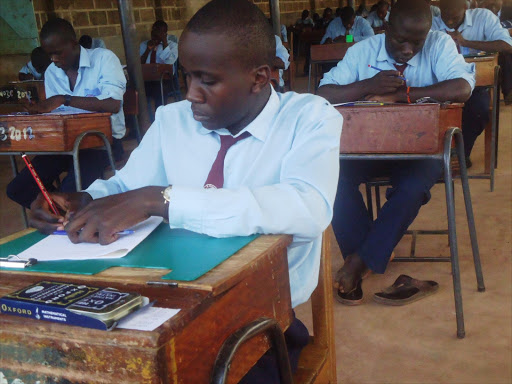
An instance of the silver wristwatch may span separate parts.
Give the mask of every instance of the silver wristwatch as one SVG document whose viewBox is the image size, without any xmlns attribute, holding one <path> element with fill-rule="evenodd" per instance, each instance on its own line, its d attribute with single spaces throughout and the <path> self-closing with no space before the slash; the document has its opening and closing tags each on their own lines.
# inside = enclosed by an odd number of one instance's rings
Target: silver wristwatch
<svg viewBox="0 0 512 384">
<path fill-rule="evenodd" d="M 169 203 L 171 199 L 172 185 L 170 185 L 161 192 L 163 196 L 164 200 L 164 204 L 165 204 Z"/>
</svg>

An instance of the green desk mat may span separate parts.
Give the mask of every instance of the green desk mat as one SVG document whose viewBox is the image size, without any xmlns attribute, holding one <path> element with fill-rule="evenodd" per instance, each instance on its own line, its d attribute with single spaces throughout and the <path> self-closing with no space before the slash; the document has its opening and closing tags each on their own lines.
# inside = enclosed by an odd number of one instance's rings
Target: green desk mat
<svg viewBox="0 0 512 384">
<path fill-rule="evenodd" d="M 215 238 L 181 229 L 170 229 L 168 225 L 162 223 L 142 242 L 127 255 L 119 259 L 73 260 L 45 261 L 25 269 L 15 269 L 9 268 L 4 270 L 22 270 L 30 272 L 64 273 L 92 275 L 109 268 L 118 266 L 129 267 L 171 269 L 172 271 L 161 278 L 165 279 L 187 281 L 195 280 L 218 265 L 259 236 Z M 18 254 L 33 245 L 47 236 L 37 232 L 34 232 L 0 246 L 0 258 Z"/>
</svg>

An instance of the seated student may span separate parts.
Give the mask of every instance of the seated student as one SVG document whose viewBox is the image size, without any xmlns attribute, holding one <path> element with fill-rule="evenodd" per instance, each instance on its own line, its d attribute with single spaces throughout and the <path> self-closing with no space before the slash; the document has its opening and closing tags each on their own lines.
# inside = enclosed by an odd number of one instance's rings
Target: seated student
<svg viewBox="0 0 512 384">
<path fill-rule="evenodd" d="M 348 6 L 341 9 L 341 17 L 338 17 L 331 22 L 327 28 L 326 32 L 321 41 L 320 44 L 335 42 L 346 42 L 346 35 L 353 35 L 353 41 L 356 42 L 363 40 L 374 35 L 374 32 L 369 23 L 364 18 L 355 15 L 355 12 L 353 8 Z"/>
<path fill-rule="evenodd" d="M 381 0 L 377 3 L 377 7 L 375 11 L 370 13 L 366 19 L 370 25 L 373 29 L 375 33 L 383 32 L 387 23 L 389 19 L 389 4 L 386 0 Z"/>
<path fill-rule="evenodd" d="M 501 68 L 501 89 L 503 93 L 505 104 L 509 105 L 512 104 L 512 53 L 501 52 L 499 56 L 499 64 Z M 508 9 L 504 7 L 502 0 L 484 0 L 481 4 L 481 6 L 488 9 L 500 18 L 500 22 L 503 28 L 509 29 L 509 34 L 512 34 L 512 23 L 512 4 Z"/>
<path fill-rule="evenodd" d="M 318 21 L 318 25 L 316 27 L 320 29 L 327 28 L 330 24 L 332 20 L 333 22 L 334 17 L 333 16 L 333 12 L 331 8 L 328 7 L 324 9 L 322 18 Z"/>
<path fill-rule="evenodd" d="M 31 53 L 31 60 L 21 68 L 19 72 L 18 77 L 20 81 L 31 80 L 44 80 L 44 74 L 47 68 L 51 64 L 51 60 L 44 50 L 40 47 L 36 47 Z"/>
<path fill-rule="evenodd" d="M 498 17 L 488 10 L 479 8 L 475 9 L 468 9 L 465 0 L 441 0 L 440 4 L 441 16 L 433 18 L 432 29 L 445 32 L 451 36 L 462 54 L 468 54 L 476 51 L 497 52 L 512 52 L 512 39 L 507 30 L 501 27 Z M 477 137 L 482 133 L 490 119 L 489 105 L 490 101 L 489 92 L 484 88 L 476 88 L 463 109 L 462 128 L 466 161 L 466 166 L 471 167 L 470 155 Z"/>
<path fill-rule="evenodd" d="M 79 44 L 83 47 L 87 49 L 91 49 L 102 48 L 106 49 L 106 46 L 103 40 L 99 38 L 92 38 L 91 36 L 87 35 L 82 35 L 79 40 Z"/>
<path fill-rule="evenodd" d="M 187 100 L 167 105 L 157 110 L 156 119 L 124 167 L 108 180 L 98 180 L 85 191 L 78 194 L 51 194 L 64 212 L 69 208 L 77 212 L 65 227 L 72 242 L 90 242 L 111 243 L 117 239 L 116 232 L 122 228 L 128 228 L 152 215 L 166 218 L 171 228 L 183 228 L 216 237 L 241 236 L 257 233 L 291 234 L 295 237 L 288 249 L 288 256 L 292 307 L 308 300 L 317 283 L 322 231 L 330 224 L 338 174 L 339 142 L 343 118 L 326 100 L 310 94 L 276 93 L 270 85 L 270 67 L 275 56 L 275 39 L 271 28 L 264 15 L 252 2 L 241 0 L 213 0 L 198 11 L 185 27 L 180 42 L 179 55 L 188 83 Z M 50 214 L 47 205 L 39 197 L 33 205 L 31 225 L 46 233 L 62 227 L 64 218 Z M 308 340 L 307 329 L 295 319 L 285 335 L 294 368 L 301 349 Z M 241 382 L 246 383 L 274 383 L 279 381 L 276 368 L 269 370 L 258 363 Z"/>
<path fill-rule="evenodd" d="M 446 35 L 440 32 L 429 32 L 432 18 L 429 6 L 422 0 L 399 0 L 391 10 L 386 34 L 377 35 L 349 48 L 343 60 L 322 79 L 317 93 L 333 103 L 347 102 L 367 99 L 385 102 L 414 102 L 420 98 L 429 96 L 440 101 L 464 102 L 468 99 L 475 84 L 474 65 L 466 63 L 456 49 L 454 42 Z M 362 298 L 362 277 L 368 269 L 378 273 L 384 273 L 393 250 L 418 213 L 421 206 L 429 201 L 431 188 L 441 175 L 443 163 L 439 160 L 381 161 L 346 160 L 340 162 L 340 174 L 332 225 L 345 262 L 338 273 L 337 282 L 339 289 L 336 299 L 347 304 L 359 304 Z M 392 187 L 386 192 L 387 200 L 374 223 L 370 218 L 359 189 L 360 184 L 379 176 L 391 176 Z M 383 69 L 379 73 L 367 65 Z M 400 73 L 406 78 L 406 82 L 399 78 Z"/>
<path fill-rule="evenodd" d="M 275 35 L 276 51 L 276 56 L 273 63 L 273 67 L 279 69 L 279 91 L 282 91 L 283 87 L 284 87 L 283 72 L 288 69 L 290 64 L 289 59 L 290 56 L 288 51 L 283 45 L 279 36 Z"/>
<path fill-rule="evenodd" d="M 360 4 L 356 11 L 356 15 L 365 18 L 367 18 L 369 14 L 369 11 L 366 6 L 366 0 L 362 0 Z"/>
<path fill-rule="evenodd" d="M 314 26 L 314 22 L 313 21 L 309 16 L 309 10 L 303 10 L 301 16 L 301 18 L 296 20 L 295 27 L 300 28 L 309 27 L 307 26 L 312 27 Z"/>
<path fill-rule="evenodd" d="M 81 110 L 107 112 L 112 113 L 111 123 L 114 140 L 112 146 L 114 156 L 119 159 L 122 154 L 122 147 L 120 139 L 125 135 L 124 113 L 121 107 L 126 85 L 126 80 L 119 60 L 113 52 L 105 49 L 86 50 L 78 44 L 75 32 L 71 24 L 63 19 L 58 18 L 48 21 L 41 30 L 40 37 L 42 46 L 53 62 L 45 72 L 45 90 L 47 99 L 25 107 L 31 113 L 44 113 L 52 111 L 64 105 Z M 64 172 L 68 172 L 61 185 L 61 191 L 71 192 L 76 190 L 72 156 L 58 155 L 35 156 L 32 162 L 44 185 L 50 190 L 54 190 L 53 183 Z M 102 176 L 103 170 L 109 164 L 104 150 L 85 149 L 80 151 L 80 167 L 83 187 L 87 188 L 93 181 Z M 28 208 L 40 191 L 28 169 L 24 168 L 10 183 L 7 188 L 7 194 L 11 199 Z"/>
<path fill-rule="evenodd" d="M 178 58 L 178 44 L 175 36 L 167 34 L 168 30 L 167 24 L 163 20 L 158 20 L 152 25 L 151 36 L 151 40 L 144 41 L 140 45 L 140 52 L 141 64 L 153 63 L 174 65 L 174 71 L 178 70 L 174 64 Z M 146 96 L 154 101 L 155 109 L 162 105 L 161 90 L 160 81 L 147 81 L 145 84 Z M 164 82 L 164 95 L 170 93 L 171 85 L 170 81 Z"/>
</svg>

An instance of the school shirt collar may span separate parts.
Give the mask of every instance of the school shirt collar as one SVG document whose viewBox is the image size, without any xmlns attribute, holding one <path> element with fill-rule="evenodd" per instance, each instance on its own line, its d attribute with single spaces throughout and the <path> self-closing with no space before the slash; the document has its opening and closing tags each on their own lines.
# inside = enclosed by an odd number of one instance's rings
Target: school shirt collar
<svg viewBox="0 0 512 384">
<path fill-rule="evenodd" d="M 280 107 L 280 101 L 278 96 L 273 87 L 269 85 L 271 89 L 271 94 L 265 106 L 257 117 L 235 136 L 236 137 L 247 131 L 255 138 L 264 142 L 273 123 L 273 121 Z M 212 132 L 216 132 L 220 135 L 231 134 L 226 128 L 219 129 L 214 131 L 207 129 L 200 125 L 198 132 L 203 135 L 211 134 Z"/>
<path fill-rule="evenodd" d="M 460 32 L 464 31 L 467 27 L 471 27 L 473 26 L 472 19 L 472 15 L 471 10 L 467 9 L 465 12 L 464 20 L 457 30 Z M 450 28 L 445 24 L 443 18 L 442 20 L 442 15 L 439 16 L 441 23 L 441 27 L 443 30 L 452 32 L 455 30 L 451 28 Z"/>
<path fill-rule="evenodd" d="M 81 46 L 80 47 L 80 51 L 79 66 L 78 71 L 79 73 L 75 86 L 75 89 L 78 84 L 81 77 L 80 72 L 81 74 L 80 69 L 82 68 L 89 67 L 91 66 L 89 53 L 86 49 Z M 56 69 L 56 75 L 61 79 L 65 81 L 65 84 L 69 84 L 68 78 L 65 71 L 61 68 L 58 67 L 53 63 Z"/>
<path fill-rule="evenodd" d="M 388 53 L 385 44 L 385 34 L 381 34 L 382 38 L 381 37 L 382 41 L 377 57 L 377 61 L 382 62 L 387 62 L 393 66 L 396 62 L 397 64 L 396 60 L 391 57 Z M 408 65 L 414 67 L 418 65 L 419 65 L 419 55 L 421 54 L 421 50 L 407 62 Z M 428 36 L 427 34 L 427 38 L 428 40 Z M 425 41 L 426 45 L 427 41 Z M 401 63 L 399 64 L 403 64 L 405 63 Z"/>
</svg>

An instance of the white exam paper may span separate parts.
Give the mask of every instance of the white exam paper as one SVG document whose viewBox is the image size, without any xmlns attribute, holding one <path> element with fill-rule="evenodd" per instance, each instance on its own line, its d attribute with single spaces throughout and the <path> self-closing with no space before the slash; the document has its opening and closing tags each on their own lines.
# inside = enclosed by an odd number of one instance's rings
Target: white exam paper
<svg viewBox="0 0 512 384">
<path fill-rule="evenodd" d="M 50 235 L 19 254 L 17 256 L 23 259 L 36 258 L 38 262 L 56 260 L 83 260 L 113 258 L 120 258 L 126 255 L 149 235 L 162 221 L 162 217 L 151 217 L 129 229 L 135 230 L 133 234 L 125 235 L 120 235 L 119 239 L 113 243 L 108 245 L 85 243 L 74 244 L 69 240 L 68 236 L 62 235 Z"/>
<path fill-rule="evenodd" d="M 181 309 L 174 309 L 155 307 L 148 305 L 120 320 L 116 328 L 128 329 L 144 331 L 152 331 L 177 314 Z"/>
</svg>

